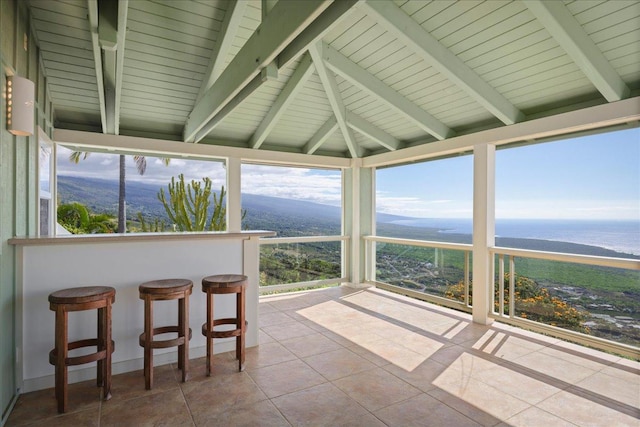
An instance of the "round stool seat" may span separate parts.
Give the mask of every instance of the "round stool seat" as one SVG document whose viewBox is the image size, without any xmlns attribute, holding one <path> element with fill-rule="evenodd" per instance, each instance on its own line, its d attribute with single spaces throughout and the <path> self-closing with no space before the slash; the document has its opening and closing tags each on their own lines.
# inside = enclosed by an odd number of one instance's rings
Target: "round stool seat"
<svg viewBox="0 0 640 427">
<path fill-rule="evenodd" d="M 163 279 L 159 280 L 150 281 L 139 285 L 139 291 L 141 295 L 165 296 L 169 299 L 178 298 L 173 295 L 183 294 L 187 291 L 189 295 L 192 293 L 192 288 L 193 284 L 191 280 L 185 279 Z"/>
<path fill-rule="evenodd" d="M 225 274 L 221 275 L 216 275 L 208 276 L 202 279 L 202 290 L 205 291 L 210 290 L 214 293 L 225 293 L 224 288 L 234 288 L 246 286 L 248 282 L 248 277 L 244 275 L 234 274 Z M 235 292 L 235 290 L 230 290 L 229 293 Z"/>
<path fill-rule="evenodd" d="M 68 288 L 51 293 L 48 298 L 51 310 L 55 312 L 55 348 L 49 352 L 49 363 L 55 366 L 55 392 L 58 405 L 58 412 L 62 413 L 66 412 L 68 399 L 67 394 L 67 367 L 93 362 L 97 362 L 97 385 L 103 388 L 103 397 L 106 401 L 111 398 L 111 356 L 115 348 L 114 342 L 111 338 L 111 307 L 115 300 L 115 288 L 105 286 L 88 286 L 86 287 Z M 92 338 L 69 342 L 68 337 L 68 312 L 88 310 L 98 309 L 97 330 L 97 338 Z M 96 347 L 96 352 L 73 357 L 68 356 L 70 351 L 87 347 Z"/>
<path fill-rule="evenodd" d="M 88 286 L 86 287 L 70 288 L 57 291 L 49 295 L 48 299 L 51 304 L 86 304 L 94 302 L 101 302 L 109 298 L 110 298 L 112 303 L 114 303 L 116 290 L 112 287 L 100 286 Z M 80 308 L 77 310 L 84 310 L 89 308 Z"/>
<path fill-rule="evenodd" d="M 241 372 L 244 368 L 245 356 L 245 335 L 247 328 L 247 323 L 245 320 L 245 293 L 248 283 L 248 276 L 237 274 L 210 275 L 202 279 L 202 291 L 206 293 L 207 307 L 207 321 L 202 326 L 202 333 L 206 338 L 207 345 L 206 368 L 206 373 L 209 377 L 212 370 L 213 338 L 236 338 L 236 357 L 239 362 L 239 369 Z M 236 317 L 228 318 L 214 319 L 214 312 L 213 295 L 218 294 L 236 294 Z M 234 325 L 235 329 L 220 331 L 214 331 L 214 327 L 219 325 Z"/>
</svg>

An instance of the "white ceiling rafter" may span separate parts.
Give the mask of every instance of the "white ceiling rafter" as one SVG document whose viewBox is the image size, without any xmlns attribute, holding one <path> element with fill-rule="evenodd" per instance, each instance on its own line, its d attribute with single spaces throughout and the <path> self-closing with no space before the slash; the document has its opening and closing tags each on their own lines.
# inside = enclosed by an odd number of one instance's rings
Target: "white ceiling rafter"
<svg viewBox="0 0 640 427">
<path fill-rule="evenodd" d="M 228 8 L 225 13 L 223 22 L 219 32 L 219 35 L 212 50 L 212 56 L 207 68 L 205 75 L 196 100 L 197 103 L 206 91 L 213 85 L 222 72 L 225 64 L 225 60 L 231 48 L 242 18 L 249 3 L 249 0 L 233 0 L 228 2 Z"/>
<path fill-rule="evenodd" d="M 124 64 L 124 58 L 126 34 L 126 29 L 128 9 L 128 4 L 129 0 L 118 0 L 118 21 L 116 67 L 115 107 L 114 116 L 114 133 L 119 135 L 120 112 Z"/>
<path fill-rule="evenodd" d="M 97 0 L 87 0 L 88 14 L 90 27 L 92 47 L 94 60 L 98 94 L 100 106 L 101 122 L 102 132 L 107 134 L 106 104 L 105 99 L 104 82 L 102 60 L 102 53 L 98 33 L 98 4 Z"/>
<path fill-rule="evenodd" d="M 284 112 L 304 86 L 308 78 L 312 75 L 314 70 L 313 63 L 309 54 L 305 54 L 292 75 L 286 84 L 251 138 L 249 146 L 255 149 L 259 148 L 273 129 Z"/>
<path fill-rule="evenodd" d="M 523 121 L 525 117 L 523 113 L 485 81 L 461 60 L 444 46 L 418 23 L 392 2 L 367 0 L 361 7 L 369 15 L 399 40 L 418 54 L 428 63 L 470 95 L 476 101 L 504 123 L 508 125 Z"/>
<path fill-rule="evenodd" d="M 254 33 L 212 86 L 207 90 L 188 116 L 183 133 L 183 140 L 189 142 L 196 142 L 196 134 L 205 127 L 210 120 L 226 105 L 270 63 L 275 60 L 280 52 L 290 43 L 332 3 L 327 0 L 311 0 L 302 2 L 279 2 Z M 201 139 L 207 134 L 200 134 Z"/>
<path fill-rule="evenodd" d="M 128 7 L 128 0 L 118 0 L 118 2 L 103 2 L 99 4 L 97 0 L 88 0 L 88 8 L 93 50 L 101 113 L 102 129 L 103 133 L 114 134 L 119 134 L 119 125 L 120 103 L 124 62 L 124 48 Z"/>
<path fill-rule="evenodd" d="M 350 154 L 352 158 L 357 158 L 361 157 L 363 153 L 363 149 L 359 147 L 355 138 L 346 120 L 346 111 L 335 77 L 329 72 L 325 66 L 320 53 L 322 44 L 323 43 L 319 42 L 315 45 L 310 47 L 309 50 L 317 71 L 338 124 L 346 143 Z"/>
<path fill-rule="evenodd" d="M 374 76 L 327 44 L 323 43 L 321 55 L 324 62 L 330 69 L 361 89 L 373 95 L 410 120 L 422 129 L 440 140 L 445 139 L 454 135 L 453 131 L 421 108 L 403 96 Z"/>
<path fill-rule="evenodd" d="M 314 20 L 303 29 L 282 51 L 277 57 L 277 69 L 281 69 L 287 66 L 307 50 L 309 46 L 322 38 L 345 16 L 352 10 L 353 6 L 364 0 L 343 0 L 332 3 Z M 204 138 L 230 114 L 249 96 L 262 85 L 265 81 L 261 75 L 262 69 L 254 72 L 254 77 L 234 95 L 230 96 L 227 100 L 215 108 L 219 108 L 205 124 L 200 127 L 193 138 L 194 143 Z M 190 141 L 185 136 L 192 130 L 188 127 L 190 122 L 188 118 L 183 135 L 183 140 Z M 236 57 L 241 56 L 243 49 L 249 55 L 247 47 L 248 41 Z M 222 91 L 228 91 L 229 87 L 225 86 Z M 278 24 L 269 24 L 279 29 Z M 256 49 L 256 55 L 260 54 L 260 50 Z M 214 108 L 215 104 L 211 104 L 210 108 Z M 280 13 L 278 8 L 274 13 Z M 197 120 L 191 119 L 192 124 Z M 219 95 L 216 99 L 223 98 Z M 273 64 L 269 63 L 267 67 Z"/>
<path fill-rule="evenodd" d="M 338 128 L 338 123 L 335 116 L 331 116 L 320 128 L 313 136 L 305 145 L 303 149 L 303 153 L 312 154 L 318 150 L 322 145 Z"/>
<path fill-rule="evenodd" d="M 400 146 L 401 142 L 391 135 L 375 126 L 365 119 L 350 111 L 346 111 L 346 118 L 348 126 L 366 136 L 390 151 L 396 151 Z"/>
<path fill-rule="evenodd" d="M 523 0 L 526 6 L 579 67 L 598 90 L 609 102 L 617 101 L 627 98 L 630 94 L 630 90 L 589 36 L 566 7 L 563 2 L 555 1 Z"/>
</svg>

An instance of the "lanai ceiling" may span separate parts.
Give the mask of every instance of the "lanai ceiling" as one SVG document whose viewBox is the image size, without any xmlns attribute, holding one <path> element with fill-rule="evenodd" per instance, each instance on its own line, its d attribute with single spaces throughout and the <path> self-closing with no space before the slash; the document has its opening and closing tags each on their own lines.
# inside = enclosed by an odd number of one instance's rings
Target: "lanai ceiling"
<svg viewBox="0 0 640 427">
<path fill-rule="evenodd" d="M 28 0 L 53 105 L 55 128 L 82 130 L 211 144 L 344 157 L 360 157 L 417 145 L 637 96 L 640 91 L 640 1 L 559 1 L 519 0 L 512 1 L 436 0 L 385 1 L 255 0 Z"/>
</svg>

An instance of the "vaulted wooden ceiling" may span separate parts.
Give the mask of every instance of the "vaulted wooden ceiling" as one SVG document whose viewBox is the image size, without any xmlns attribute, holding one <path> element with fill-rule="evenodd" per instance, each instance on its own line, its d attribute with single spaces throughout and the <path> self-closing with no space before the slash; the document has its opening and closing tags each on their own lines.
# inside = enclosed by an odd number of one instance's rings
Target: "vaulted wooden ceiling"
<svg viewBox="0 0 640 427">
<path fill-rule="evenodd" d="M 540 0 L 489 1 L 283 0 L 28 0 L 54 110 L 54 127 L 211 144 L 344 157 L 359 157 L 408 147 L 637 96 L 640 91 L 640 1 Z"/>
</svg>

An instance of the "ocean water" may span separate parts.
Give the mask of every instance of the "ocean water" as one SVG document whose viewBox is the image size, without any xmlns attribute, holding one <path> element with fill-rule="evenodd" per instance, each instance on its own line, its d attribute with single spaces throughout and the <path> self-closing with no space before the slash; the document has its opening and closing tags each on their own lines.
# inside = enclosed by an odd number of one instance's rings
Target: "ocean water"
<svg viewBox="0 0 640 427">
<path fill-rule="evenodd" d="M 528 238 L 567 242 L 601 247 L 629 254 L 640 255 L 640 221 L 624 220 L 588 220 L 508 219 L 496 219 L 496 235 L 500 237 Z M 419 218 L 408 220 L 397 220 L 392 223 L 409 226 L 436 228 L 444 233 L 472 234 L 472 219 Z"/>
</svg>

